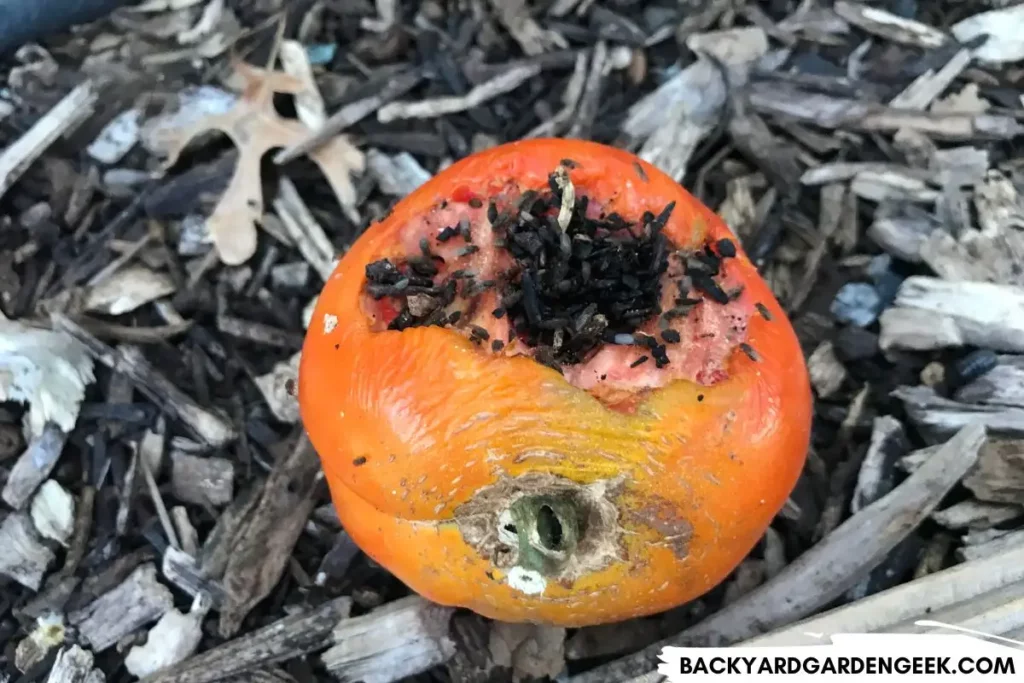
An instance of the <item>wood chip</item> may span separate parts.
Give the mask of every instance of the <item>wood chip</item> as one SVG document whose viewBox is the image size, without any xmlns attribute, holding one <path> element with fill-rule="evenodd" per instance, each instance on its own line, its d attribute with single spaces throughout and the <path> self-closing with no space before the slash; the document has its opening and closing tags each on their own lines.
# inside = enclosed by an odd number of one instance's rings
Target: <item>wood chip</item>
<svg viewBox="0 0 1024 683">
<path fill-rule="evenodd" d="M 71 432 L 76 423 L 80 404 L 84 398 L 86 388 L 94 381 L 94 365 L 86 347 L 81 342 L 62 332 L 32 327 L 20 321 L 10 320 L 0 313 L 0 400 L 27 403 L 29 410 L 23 421 L 27 438 L 35 440 L 53 423 L 63 432 Z"/>
<path fill-rule="evenodd" d="M 541 64 L 534 62 L 514 66 L 491 79 L 475 86 L 463 96 L 447 96 L 416 101 L 400 101 L 388 103 L 377 110 L 377 120 L 383 123 L 404 119 L 413 119 L 434 118 L 449 114 L 461 112 L 479 106 L 500 95 L 510 92 L 541 72 Z"/>
<path fill-rule="evenodd" d="M 983 424 L 995 433 L 1024 436 L 1024 409 L 1020 408 L 961 403 L 940 397 L 933 389 L 924 386 L 912 387 L 902 386 L 892 392 L 892 396 L 902 401 L 909 417 L 917 426 L 935 438 L 941 438 L 959 430 L 969 424 Z"/>
<path fill-rule="evenodd" d="M 296 111 L 299 120 L 311 130 L 315 130 L 323 126 L 326 120 L 325 105 L 316 83 L 313 71 L 305 48 L 300 42 L 293 40 L 282 40 L 280 47 L 280 59 L 284 72 L 296 78 L 302 85 L 301 89 L 294 94 Z"/>
<path fill-rule="evenodd" d="M 679 180 L 685 175 L 689 160 L 699 144 L 717 126 L 728 96 L 721 75 L 710 60 L 701 58 L 638 101 L 630 108 L 622 129 L 640 157 Z M 767 36 L 761 28 L 745 27 L 690 36 L 692 46 L 710 53 L 731 70 L 730 78 L 743 83 L 745 70 L 768 50 Z"/>
<path fill-rule="evenodd" d="M 45 683 L 103 683 L 106 679 L 99 669 L 93 667 L 94 661 L 93 654 L 77 645 L 72 645 L 59 651 L 47 678 Z"/>
<path fill-rule="evenodd" d="M 975 189 L 975 203 L 978 213 L 979 228 L 983 234 L 992 235 L 1011 229 L 1024 230 L 1024 202 L 1012 181 L 1006 175 L 995 169 L 990 169 Z"/>
<path fill-rule="evenodd" d="M 206 576 L 195 557 L 191 555 L 183 549 L 179 549 L 169 545 L 164 553 L 161 564 L 161 572 L 168 581 L 185 593 L 195 598 L 202 596 L 209 604 L 212 609 L 219 610 L 224 603 L 225 592 L 221 582 L 212 577 Z"/>
<path fill-rule="evenodd" d="M 1000 555 L 1009 550 L 1021 546 L 1024 542 L 1024 529 L 997 532 L 989 539 L 975 543 L 968 542 L 957 552 L 963 559 L 968 561 L 988 558 Z"/>
<path fill-rule="evenodd" d="M 1009 406 L 1024 408 L 1024 356 L 1003 355 L 998 357 L 998 364 L 986 373 L 957 390 L 954 397 L 957 401 L 968 403 L 980 403 Z"/>
<path fill-rule="evenodd" d="M 67 439 L 66 433 L 53 423 L 48 423 L 41 436 L 33 440 L 19 458 L 11 470 L 0 498 L 15 510 L 20 510 L 25 507 L 37 489 L 49 476 L 59 459 Z"/>
<path fill-rule="evenodd" d="M 913 276 L 905 280 L 899 290 L 893 306 L 881 314 L 880 346 L 883 350 L 894 348 L 929 350 L 953 346 L 970 345 L 1008 352 L 1024 352 L 1024 288 L 983 282 L 952 282 L 925 276 Z"/>
<path fill-rule="evenodd" d="M 75 498 L 55 480 L 49 479 L 40 488 L 33 498 L 30 508 L 30 515 L 37 531 L 42 537 L 55 541 L 59 544 L 66 547 L 73 531 L 75 515 Z"/>
<path fill-rule="evenodd" d="M 859 197 L 876 202 L 883 202 L 887 201 L 933 203 L 939 198 L 940 192 L 936 189 L 928 186 L 926 182 L 909 174 L 904 174 L 890 170 L 882 172 L 863 171 L 855 176 L 851 185 L 851 190 Z"/>
<path fill-rule="evenodd" d="M 889 106 L 895 109 L 918 110 L 925 110 L 934 102 L 967 67 L 971 60 L 970 51 L 965 49 L 958 52 L 940 69 L 936 71 L 931 69 L 918 76 L 915 80 L 889 102 Z M 956 112 L 950 109 L 934 108 L 932 110 L 935 114 L 948 113 L 979 113 L 977 112 Z"/>
<path fill-rule="evenodd" d="M 867 32 L 886 40 L 927 49 L 934 49 L 944 45 L 951 39 L 945 33 L 926 24 L 891 13 L 882 9 L 855 2 L 840 0 L 833 5 L 833 11 L 843 19 Z"/>
<path fill-rule="evenodd" d="M 325 283 L 328 280 L 336 264 L 337 251 L 321 225 L 317 222 L 301 197 L 293 182 L 288 177 L 281 177 L 279 184 L 279 195 L 274 201 L 274 208 L 292 242 L 310 265 L 315 269 Z"/>
<path fill-rule="evenodd" d="M 121 269 L 95 286 L 89 288 L 84 301 L 84 310 L 111 315 L 121 315 L 135 310 L 144 305 L 174 293 L 177 288 L 173 280 L 168 274 L 156 272 L 142 265 L 136 265 Z"/>
<path fill-rule="evenodd" d="M 36 619 L 35 626 L 27 636 L 19 642 L 15 650 L 14 663 L 15 667 L 23 673 L 32 670 L 44 660 L 52 650 L 64 644 L 67 634 L 62 614 L 51 612 Z"/>
<path fill-rule="evenodd" d="M 186 425 L 196 436 L 212 446 L 220 446 L 234 439 L 237 435 L 226 418 L 202 407 L 154 368 L 146 359 L 141 349 L 133 345 L 121 345 L 115 349 L 108 346 L 94 337 L 64 315 L 54 314 L 54 324 L 56 329 L 64 330 L 86 345 L 91 355 L 104 365 L 128 377 L 136 387 L 165 411 Z"/>
<path fill-rule="evenodd" d="M 448 660 L 454 653 L 454 644 L 448 633 L 449 625 L 454 609 L 432 603 L 414 595 L 387 604 L 365 615 L 343 621 L 335 628 L 333 636 L 336 644 L 321 655 L 324 667 L 340 681 L 368 683 L 392 683 L 406 677 L 421 673 Z M 381 633 L 391 634 L 389 638 L 380 638 Z"/>
<path fill-rule="evenodd" d="M 499 20 L 514 38 L 526 55 L 536 56 L 555 48 L 567 48 L 568 44 L 563 36 L 556 32 L 544 29 L 531 17 L 529 9 L 525 0 L 490 0 L 491 5 Z"/>
<path fill-rule="evenodd" d="M 1024 547 L 1019 546 L 1004 553 L 974 562 L 967 562 L 836 609 L 796 624 L 791 625 L 743 642 L 744 647 L 769 647 L 815 645 L 821 643 L 821 636 L 846 633 L 875 633 L 924 631 L 928 627 L 913 629 L 913 624 L 924 619 L 960 624 L 968 614 L 982 612 L 970 609 L 990 597 L 996 597 L 999 604 L 1007 604 L 1001 593 L 1008 587 L 1024 585 Z M 978 625 L 986 633 L 995 633 L 999 630 Z M 951 612 L 959 612 L 959 618 L 947 619 Z"/>
<path fill-rule="evenodd" d="M 1015 62 L 1024 59 L 1024 6 L 1016 5 L 991 10 L 972 15 L 954 24 L 950 30 L 954 37 L 962 43 L 968 43 L 976 38 L 985 36 L 984 42 L 974 50 L 974 55 L 977 59 L 995 64 Z"/>
<path fill-rule="evenodd" d="M 760 113 L 789 118 L 828 129 L 848 129 L 866 132 L 894 132 L 905 128 L 915 130 L 939 139 L 957 141 L 983 139 L 1011 139 L 1024 133 L 1024 126 L 1011 117 L 1002 115 L 939 114 L 889 107 L 850 98 L 836 97 L 824 94 L 807 92 L 773 83 L 755 83 L 750 86 L 750 103 Z"/>
<path fill-rule="evenodd" d="M 892 416 L 880 416 L 873 421 L 871 439 L 859 472 L 851 503 L 851 512 L 855 514 L 891 491 L 895 483 L 893 477 L 894 467 L 898 459 L 907 453 L 911 445 L 902 424 Z"/>
<path fill-rule="evenodd" d="M 986 112 L 991 108 L 991 104 L 979 95 L 979 85 L 975 83 L 968 83 L 961 90 L 952 92 L 947 96 L 934 102 L 931 108 L 936 113 L 963 113 L 978 114 Z"/>
<path fill-rule="evenodd" d="M 867 235 L 872 241 L 891 255 L 911 263 L 918 263 L 922 261 L 921 252 L 924 244 L 938 226 L 933 216 L 922 211 L 916 214 L 904 215 L 890 215 L 883 211 L 877 211 L 871 224 L 867 230 Z"/>
<path fill-rule="evenodd" d="M 431 178 L 431 174 L 423 168 L 415 158 L 407 152 L 401 152 L 395 155 L 388 155 L 376 149 L 372 149 L 367 152 L 367 167 L 370 173 L 376 178 L 382 192 L 395 197 L 404 197 L 412 192 Z"/>
<path fill-rule="evenodd" d="M 24 134 L 0 153 L 0 198 L 4 195 L 21 177 L 30 166 L 60 137 L 71 132 L 93 113 L 93 108 L 98 96 L 91 81 L 85 81 L 72 90 L 44 115 Z"/>
<path fill-rule="evenodd" d="M 233 499 L 234 483 L 234 464 L 227 459 L 216 457 L 199 457 L 176 451 L 171 458 L 171 489 L 174 496 L 183 502 L 206 506 L 219 507 L 227 504 Z"/>
<path fill-rule="evenodd" d="M 122 582 L 83 608 L 68 615 L 69 623 L 77 627 L 82 637 L 95 652 L 102 652 L 142 627 L 157 620 L 173 607 L 173 597 L 169 589 L 158 581 L 156 567 L 151 563 L 145 563 L 137 568 Z"/>
<path fill-rule="evenodd" d="M 219 629 L 222 637 L 232 637 L 250 610 L 267 596 L 280 579 L 287 565 L 295 544 L 314 507 L 317 476 L 320 470 L 319 459 L 303 431 L 289 452 L 277 461 L 246 523 L 232 543 L 223 579 L 227 599 L 220 613 Z"/>
<path fill-rule="evenodd" d="M 171 609 L 164 614 L 148 633 L 144 644 L 134 646 L 125 657 L 125 668 L 131 675 L 141 678 L 163 670 L 184 660 L 195 652 L 203 635 L 202 620 L 209 608 L 202 599 L 197 599 L 189 612 L 184 613 L 176 609 Z"/>
<path fill-rule="evenodd" d="M 26 513 L 15 512 L 7 515 L 0 523 L 0 574 L 8 577 L 34 591 L 39 591 L 46 572 L 55 559 L 55 555 L 44 543 L 37 533 L 30 516 Z"/>
<path fill-rule="evenodd" d="M 348 617 L 352 602 L 349 596 L 333 599 L 317 607 L 281 618 L 245 635 L 219 645 L 159 672 L 142 679 L 142 683 L 210 683 L 249 673 L 267 665 L 286 661 L 325 649 L 335 642 L 333 630 Z"/>
<path fill-rule="evenodd" d="M 972 499 L 960 502 L 933 513 L 932 518 L 938 523 L 950 529 L 986 529 L 1024 516 L 1024 506 L 984 502 Z"/>
<path fill-rule="evenodd" d="M 513 681 L 555 679 L 562 673 L 565 666 L 565 648 L 566 628 L 527 624 L 511 624 L 500 622 L 492 622 L 490 631 L 489 648 L 491 659 L 496 666 L 511 670 Z"/>
<path fill-rule="evenodd" d="M 295 388 L 298 378 L 298 371 L 301 353 L 296 352 L 288 360 L 277 363 L 271 371 L 255 378 L 255 382 L 272 412 L 277 419 L 285 423 L 294 424 L 298 422 L 300 418 L 299 406 Z"/>
<path fill-rule="evenodd" d="M 808 369 L 811 381 L 819 398 L 827 398 L 839 390 L 847 378 L 847 371 L 835 354 L 835 350 L 831 342 L 826 341 L 821 343 L 807 359 Z"/>
</svg>

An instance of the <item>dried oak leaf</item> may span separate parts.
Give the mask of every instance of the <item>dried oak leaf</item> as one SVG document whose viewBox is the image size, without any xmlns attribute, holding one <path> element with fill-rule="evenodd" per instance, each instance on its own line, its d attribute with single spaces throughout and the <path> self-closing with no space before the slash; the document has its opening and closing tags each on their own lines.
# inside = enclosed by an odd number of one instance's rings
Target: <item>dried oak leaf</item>
<svg viewBox="0 0 1024 683">
<path fill-rule="evenodd" d="M 237 61 L 233 68 L 244 85 L 241 95 L 229 111 L 204 118 L 190 126 L 172 132 L 164 138 L 167 156 L 165 168 L 173 166 L 186 146 L 201 134 L 218 131 L 227 135 L 238 149 L 239 156 L 233 177 L 207 221 L 207 226 L 222 263 L 238 266 L 251 258 L 257 246 L 256 223 L 262 218 L 264 208 L 260 171 L 261 159 L 271 149 L 289 147 L 310 135 L 310 129 L 298 120 L 282 118 L 274 109 L 273 94 L 278 93 L 295 95 L 301 93 L 304 86 L 300 80 L 281 72 L 269 71 Z M 362 173 L 365 167 L 365 155 L 344 137 L 338 136 L 307 154 L 325 175 L 346 214 L 356 223 L 359 215 L 354 214 L 356 191 L 351 178 L 352 173 Z"/>
</svg>

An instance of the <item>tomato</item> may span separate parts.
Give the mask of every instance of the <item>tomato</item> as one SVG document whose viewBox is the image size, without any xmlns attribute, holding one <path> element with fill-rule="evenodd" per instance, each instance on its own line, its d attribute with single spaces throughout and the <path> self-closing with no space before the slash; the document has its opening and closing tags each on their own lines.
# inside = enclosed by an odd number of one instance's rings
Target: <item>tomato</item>
<svg viewBox="0 0 1024 683">
<path fill-rule="evenodd" d="M 420 595 L 440 604 L 465 607 L 497 620 L 581 626 L 651 614 L 693 600 L 723 581 L 756 544 L 795 486 L 809 446 L 812 400 L 805 362 L 791 324 L 735 237 L 715 214 L 659 170 L 627 152 L 585 141 L 546 139 L 505 144 L 460 160 L 417 189 L 358 239 L 323 286 L 302 351 L 298 384 L 302 421 L 323 465 L 335 507 L 345 528 L 364 551 Z M 604 335 L 576 333 L 584 303 Z M 550 273 L 588 249 L 614 256 L 581 256 L 562 281 Z M 574 321 L 556 321 L 561 291 L 573 302 Z M 570 221 L 560 234 L 553 227 L 565 193 Z M 547 317 L 541 319 L 534 290 L 545 287 Z M 634 321 L 630 329 L 608 329 L 611 319 Z M 585 281 L 593 304 L 573 294 Z"/>
</svg>

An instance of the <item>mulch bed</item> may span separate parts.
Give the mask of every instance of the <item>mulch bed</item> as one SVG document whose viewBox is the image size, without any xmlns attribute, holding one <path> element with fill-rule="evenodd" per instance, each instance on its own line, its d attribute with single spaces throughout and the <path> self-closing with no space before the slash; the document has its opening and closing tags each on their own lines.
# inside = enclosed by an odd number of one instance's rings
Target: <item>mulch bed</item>
<svg viewBox="0 0 1024 683">
<path fill-rule="evenodd" d="M 959 564 L 995 557 L 1024 541 L 1024 211 L 1019 137 L 1024 130 L 1024 38 L 991 39 L 965 19 L 986 11 L 1024 28 L 1024 13 L 1007 2 L 884 2 L 882 19 L 855 3 L 599 0 L 419 2 L 198 2 L 177 10 L 152 1 L 5 56 L 0 74 L 0 306 L 5 316 L 0 364 L 28 362 L 60 371 L 24 381 L 0 415 L 0 681 L 45 680 L 55 668 L 116 682 L 172 663 L 152 681 L 274 680 L 487 681 L 552 677 L 593 683 L 625 680 L 652 669 L 651 658 L 629 656 L 720 613 L 744 615 L 774 628 Z M 549 135 L 585 138 L 629 148 L 667 171 L 725 218 L 789 312 L 807 356 L 816 396 L 813 442 L 804 476 L 763 542 L 726 583 L 696 602 L 651 618 L 576 630 L 508 626 L 425 603 L 359 551 L 336 521 L 316 458 L 301 434 L 290 389 L 309 311 L 334 258 L 406 193 L 454 160 L 505 141 Z M 325 124 L 348 141 L 325 176 L 313 140 L 260 139 L 275 150 L 259 160 L 240 153 L 221 132 L 199 138 L 165 169 L 161 122 L 175 111 L 228 113 L 240 75 L 230 57 L 263 67 L 273 54 L 313 77 L 320 101 L 278 92 L 249 110 Z M 914 522 L 861 557 L 822 567 L 798 614 L 743 601 L 851 531 L 859 515 L 881 514 L 872 504 L 889 494 Z M 255 249 L 236 265 L 223 264 L 210 241 L 216 214 L 229 231 L 246 213 L 221 201 L 239 162 L 261 179 L 244 190 L 263 199 Z M 552 344 L 553 327 L 535 328 L 546 284 L 528 282 L 507 309 L 537 343 Z M 639 286 L 591 337 L 629 333 L 633 315 L 657 296 Z M 662 266 L 655 228 L 630 253 L 654 272 Z M 952 448 L 967 453 L 963 471 L 929 471 L 929 457 L 949 457 Z M 588 310 L 543 310 L 570 332 Z M 985 423 L 990 435 L 980 447 L 959 430 Z M 345 640 L 389 623 L 373 642 Z M 509 231 L 538 235 L 545 227 L 520 222 Z M 550 362 L 570 362 L 584 348 L 568 348 Z M 929 494 L 909 497 L 914 482 L 930 482 Z M 381 292 L 397 282 L 381 264 Z M 515 246 L 515 257 L 528 264 L 532 251 Z"/>
</svg>

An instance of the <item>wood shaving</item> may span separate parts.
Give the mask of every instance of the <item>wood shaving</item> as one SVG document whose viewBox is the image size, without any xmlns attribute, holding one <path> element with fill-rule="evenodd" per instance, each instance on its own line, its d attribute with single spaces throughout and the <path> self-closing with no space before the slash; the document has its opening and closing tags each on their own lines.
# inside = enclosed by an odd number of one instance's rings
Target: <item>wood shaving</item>
<svg viewBox="0 0 1024 683">
<path fill-rule="evenodd" d="M 94 381 L 93 362 L 84 345 L 64 333 L 32 328 L 20 322 L 9 320 L 0 313 L 0 401 L 14 401 L 30 404 L 24 420 L 27 440 L 39 437 L 43 432 L 47 422 L 53 421 L 65 432 L 70 432 L 76 424 L 80 405 L 85 395 L 85 388 Z"/>
<path fill-rule="evenodd" d="M 210 116 L 167 137 L 165 169 L 174 165 L 188 144 L 201 134 L 216 131 L 226 134 L 238 149 L 239 155 L 235 171 L 228 186 L 206 224 L 221 261 L 227 265 L 240 265 L 252 257 L 257 247 L 257 224 L 264 212 L 260 168 L 262 158 L 270 149 L 290 147 L 309 135 L 311 130 L 298 120 L 285 119 L 276 112 L 273 101 L 274 93 L 299 94 L 304 87 L 301 81 L 287 74 L 262 69 L 237 61 L 234 72 L 246 83 L 242 94 L 233 108 L 224 114 Z M 365 157 L 346 137 L 335 137 L 307 154 L 320 168 L 350 220 L 361 222 L 355 207 L 357 198 L 351 175 L 362 173 L 365 167 Z"/>
</svg>

